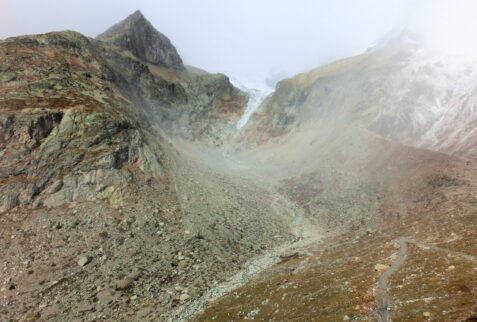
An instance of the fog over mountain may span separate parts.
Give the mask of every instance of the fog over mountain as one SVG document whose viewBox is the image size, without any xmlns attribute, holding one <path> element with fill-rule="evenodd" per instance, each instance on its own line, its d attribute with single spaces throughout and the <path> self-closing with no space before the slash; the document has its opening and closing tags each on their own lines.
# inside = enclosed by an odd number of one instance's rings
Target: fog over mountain
<svg viewBox="0 0 477 322">
<path fill-rule="evenodd" d="M 0 321 L 442 321 L 477 321 L 477 43 L 474 1 L 238 1 L 35 1 L 1 2 L 0 8 L 0 62 Z"/>
<path fill-rule="evenodd" d="M 146 12 L 152 24 L 171 39 L 186 64 L 196 66 L 211 72 L 221 72 L 234 77 L 249 87 L 258 87 L 273 83 L 286 76 L 291 76 L 337 59 L 347 57 L 363 51 L 390 31 L 408 27 L 422 31 L 436 45 L 442 43 L 457 51 L 467 51 L 475 46 L 476 40 L 471 35 L 477 24 L 472 15 L 477 5 L 472 1 L 389 0 L 385 1 L 370 0 L 358 1 L 264 0 L 260 1 L 244 0 L 221 1 L 217 0 L 141 1 L 65 1 L 55 0 L 37 1 L 31 0 L 11 1 L 1 0 L 0 5 L 0 39 L 17 35 L 42 33 L 54 30 L 75 30 L 93 38 L 116 22 L 138 9 Z"/>
</svg>

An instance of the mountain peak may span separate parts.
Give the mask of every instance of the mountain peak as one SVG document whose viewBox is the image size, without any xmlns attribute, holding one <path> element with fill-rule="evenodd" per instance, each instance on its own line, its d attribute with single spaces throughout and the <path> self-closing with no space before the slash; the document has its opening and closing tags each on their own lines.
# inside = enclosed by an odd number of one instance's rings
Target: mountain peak
<svg viewBox="0 0 477 322">
<path fill-rule="evenodd" d="M 139 9 L 124 20 L 116 24 L 103 33 L 96 37 L 100 40 L 110 42 L 122 48 L 131 51 L 137 57 L 145 61 L 150 63 L 180 70 L 184 69 L 183 62 L 176 49 L 165 35 L 156 30 L 153 26 L 144 16 Z"/>
<path fill-rule="evenodd" d="M 403 48 L 417 48 L 423 45 L 423 41 L 422 36 L 418 33 L 412 30 L 405 28 L 407 29 L 398 29 L 392 30 L 383 35 L 372 47 L 367 50 L 377 50 L 391 47 L 396 46 Z"/>
<path fill-rule="evenodd" d="M 136 21 L 141 20 L 148 23 L 150 22 L 148 21 L 140 10 L 139 8 L 138 10 L 137 10 L 126 18 L 124 21 L 128 20 L 131 21 Z"/>
<path fill-rule="evenodd" d="M 130 17 L 141 17 L 145 18 L 144 17 L 141 11 L 140 10 L 140 9 L 136 10 Z"/>
</svg>

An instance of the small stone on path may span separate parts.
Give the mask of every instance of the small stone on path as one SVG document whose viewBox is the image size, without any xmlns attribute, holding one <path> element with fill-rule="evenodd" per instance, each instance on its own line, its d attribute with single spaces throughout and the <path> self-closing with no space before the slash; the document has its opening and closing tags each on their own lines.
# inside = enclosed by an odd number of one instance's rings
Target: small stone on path
<svg viewBox="0 0 477 322">
<path fill-rule="evenodd" d="M 186 293 L 185 293 L 181 295 L 179 299 L 180 299 L 181 302 L 184 302 L 190 298 L 190 296 Z"/>
<path fill-rule="evenodd" d="M 376 264 L 374 267 L 375 271 L 381 272 L 387 270 L 389 267 L 387 265 L 381 264 Z"/>
<path fill-rule="evenodd" d="M 82 267 L 86 265 L 91 262 L 92 258 L 88 256 L 82 256 L 78 257 L 78 259 L 77 264 Z"/>
</svg>

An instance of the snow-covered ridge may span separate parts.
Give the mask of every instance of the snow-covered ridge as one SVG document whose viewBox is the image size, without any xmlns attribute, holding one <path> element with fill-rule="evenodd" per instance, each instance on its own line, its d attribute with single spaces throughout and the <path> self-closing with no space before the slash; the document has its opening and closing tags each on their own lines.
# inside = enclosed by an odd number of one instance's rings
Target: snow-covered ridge
<svg viewBox="0 0 477 322">
<path fill-rule="evenodd" d="M 474 111 L 475 107 L 475 92 L 477 88 L 477 65 L 476 61 L 453 55 L 438 53 L 431 51 L 419 50 L 415 54 L 412 61 L 406 69 L 410 78 L 418 79 L 433 88 L 434 104 L 427 104 L 427 111 L 420 111 L 433 115 L 434 121 L 415 145 L 453 153 L 457 152 L 459 146 L 469 144 L 469 137 L 466 129 L 473 128 L 472 124 L 477 117 Z"/>
</svg>

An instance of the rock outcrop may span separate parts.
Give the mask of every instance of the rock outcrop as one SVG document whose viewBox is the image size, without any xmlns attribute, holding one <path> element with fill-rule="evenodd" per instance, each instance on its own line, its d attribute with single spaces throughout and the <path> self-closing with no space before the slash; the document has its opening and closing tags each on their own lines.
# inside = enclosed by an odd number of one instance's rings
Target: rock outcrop
<svg viewBox="0 0 477 322">
<path fill-rule="evenodd" d="M 134 111 L 131 105 L 120 96 L 112 80 L 111 73 L 105 65 L 97 49 L 86 37 L 74 32 L 68 32 L 6 40 L 0 45 L 0 52 L 10 69 L 19 76 L 2 88 L 0 127 L 0 141 L 2 157 L 0 176 L 2 180 L 0 206 L 2 212 L 18 207 L 56 206 L 78 200 L 94 200 L 98 199 L 120 200 L 131 177 L 122 170 L 125 163 L 137 165 L 148 176 L 162 177 L 164 173 L 160 160 L 161 147 L 151 147 L 146 139 L 148 126 L 140 111 Z"/>
<path fill-rule="evenodd" d="M 57 32 L 40 35 L 10 38 L 0 43 L 0 74 L 2 81 L 0 85 L 0 148 L 1 152 L 0 173 L 2 181 L 0 203 L 1 212 L 18 207 L 54 206 L 80 199 L 91 200 L 105 194 L 118 196 L 123 193 L 112 187 L 127 186 L 123 179 L 129 177 L 123 168 L 125 164 L 135 165 L 147 177 L 165 177 L 167 172 L 161 163 L 162 154 L 158 139 L 152 141 L 147 138 L 161 136 L 153 131 L 151 125 L 160 126 L 162 132 L 217 143 L 222 133 L 233 127 L 246 103 L 246 96 L 233 86 L 225 75 L 209 73 L 192 68 L 185 68 L 175 49 L 166 37 L 159 33 L 138 11 L 99 37 L 101 41 L 88 38 L 73 31 Z M 133 56 L 124 51 L 132 50 Z M 126 44 L 121 42 L 127 39 L 131 40 Z"/>
<path fill-rule="evenodd" d="M 139 10 L 121 22 L 113 26 L 105 32 L 99 35 L 97 39 L 110 42 L 115 45 L 130 51 L 133 55 L 146 62 L 179 70 L 185 69 L 181 58 L 175 48 L 167 37 L 155 29 L 152 25 L 142 14 Z"/>
<path fill-rule="evenodd" d="M 222 144 L 221 137 L 233 130 L 235 124 L 246 107 L 247 96 L 231 84 L 228 78 L 222 74 L 211 74 L 196 68 L 183 65 L 182 61 L 176 50 L 167 38 L 159 32 L 137 11 L 126 19 L 99 36 L 94 44 L 101 48 L 101 54 L 108 69 L 112 71 L 115 82 L 121 88 L 124 95 L 147 111 L 148 117 L 158 124 L 167 132 L 173 135 L 177 135 L 190 139 L 206 140 L 214 144 Z"/>
</svg>

